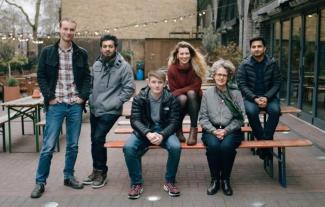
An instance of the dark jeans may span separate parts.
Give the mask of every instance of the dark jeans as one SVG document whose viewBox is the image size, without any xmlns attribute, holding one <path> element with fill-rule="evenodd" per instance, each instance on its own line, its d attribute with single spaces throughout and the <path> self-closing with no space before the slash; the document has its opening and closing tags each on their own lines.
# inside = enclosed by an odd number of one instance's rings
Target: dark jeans
<svg viewBox="0 0 325 207">
<path fill-rule="evenodd" d="M 203 131 L 202 140 L 206 148 L 206 154 L 209 167 L 210 171 L 211 177 L 215 179 L 229 180 L 236 154 L 236 149 L 240 144 L 244 137 L 242 132 L 239 129 L 231 134 L 225 136 L 223 140 L 219 140 L 217 137 L 210 133 L 204 132 Z"/>
<path fill-rule="evenodd" d="M 119 117 L 119 115 L 111 114 L 107 114 L 97 117 L 96 117 L 91 113 L 90 117 L 91 131 L 91 150 L 93 162 L 93 168 L 97 170 L 101 170 L 105 173 L 107 173 L 108 168 L 106 162 L 107 164 L 107 150 L 104 146 L 106 140 L 106 136 L 107 134 L 113 126 Z"/>
<path fill-rule="evenodd" d="M 257 139 L 270 140 L 274 139 L 273 138 L 276 127 L 279 121 L 280 113 L 280 102 L 278 98 L 274 98 L 274 99 L 270 101 L 265 109 L 266 113 L 268 114 L 268 118 L 264 124 L 264 128 L 263 128 L 259 118 L 259 115 L 261 110 L 255 102 L 251 102 L 247 100 L 244 100 L 244 103 L 246 112 L 249 122 L 249 123 L 252 128 L 254 137 Z"/>
</svg>

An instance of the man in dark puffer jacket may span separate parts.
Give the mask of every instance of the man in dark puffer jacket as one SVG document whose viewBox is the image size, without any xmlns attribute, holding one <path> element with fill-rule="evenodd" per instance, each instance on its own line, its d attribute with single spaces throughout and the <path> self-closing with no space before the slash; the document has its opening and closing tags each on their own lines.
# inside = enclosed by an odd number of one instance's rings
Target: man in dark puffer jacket
<svg viewBox="0 0 325 207">
<path fill-rule="evenodd" d="M 166 76 L 164 72 L 160 71 L 151 71 L 148 75 L 148 86 L 142 89 L 133 101 L 130 121 L 134 132 L 129 138 L 123 149 L 126 163 L 131 181 L 131 187 L 127 197 L 130 199 L 138 199 L 143 191 L 143 182 L 141 170 L 141 157 L 146 151 L 149 145 L 157 145 L 165 148 L 168 152 L 167 170 L 165 176 L 165 183 L 163 187 L 169 194 L 169 195 L 174 197 L 181 195 L 178 189 L 175 185 L 175 179 L 181 152 L 180 143 L 175 134 L 178 127 L 180 116 L 180 109 L 178 103 L 174 97 L 165 86 L 166 86 Z"/>
<path fill-rule="evenodd" d="M 277 97 L 281 84 L 281 76 L 279 68 L 276 62 L 265 54 L 266 47 L 265 46 L 265 40 L 259 36 L 250 40 L 250 46 L 251 56 L 244 60 L 240 65 L 237 74 L 237 80 L 238 86 L 244 98 L 245 108 L 249 123 L 252 128 L 254 137 L 257 139 L 265 140 L 269 140 L 273 139 L 274 132 L 279 121 L 280 111 L 280 102 L 278 96 Z M 259 119 L 260 110 L 265 110 L 268 115 L 268 118 L 263 128 Z M 267 157 L 272 156 L 271 149 L 257 150 L 261 159 L 265 159 Z"/>
</svg>

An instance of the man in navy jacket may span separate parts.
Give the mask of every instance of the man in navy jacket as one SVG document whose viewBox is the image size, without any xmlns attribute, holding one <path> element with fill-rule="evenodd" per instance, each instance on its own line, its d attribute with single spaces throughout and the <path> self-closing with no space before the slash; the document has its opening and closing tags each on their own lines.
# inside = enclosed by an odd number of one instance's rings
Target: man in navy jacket
<svg viewBox="0 0 325 207">
<path fill-rule="evenodd" d="M 250 47 L 251 55 L 240 64 L 237 74 L 237 80 L 238 86 L 244 98 L 245 108 L 249 123 L 252 128 L 254 137 L 261 140 L 269 140 L 273 139 L 274 133 L 279 120 L 280 112 L 280 102 L 278 96 L 281 84 L 281 74 L 278 66 L 275 60 L 270 58 L 265 54 L 266 48 L 264 39 L 260 37 L 257 37 L 250 40 Z M 260 110 L 265 110 L 268 115 L 268 117 L 263 129 L 259 117 Z M 258 150 L 259 157 L 263 159 L 267 157 L 272 156 L 271 149 L 265 149 L 263 150 Z"/>
</svg>

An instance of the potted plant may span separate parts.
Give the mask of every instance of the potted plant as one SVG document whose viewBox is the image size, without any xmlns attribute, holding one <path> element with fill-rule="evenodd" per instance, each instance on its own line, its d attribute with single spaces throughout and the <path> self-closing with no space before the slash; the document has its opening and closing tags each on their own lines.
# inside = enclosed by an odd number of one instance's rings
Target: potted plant
<svg viewBox="0 0 325 207">
<path fill-rule="evenodd" d="M 14 100 L 20 98 L 20 91 L 19 82 L 16 78 L 12 77 L 10 77 L 7 79 L 7 83 L 4 87 L 4 99 L 5 103 L 7 101 Z"/>
</svg>

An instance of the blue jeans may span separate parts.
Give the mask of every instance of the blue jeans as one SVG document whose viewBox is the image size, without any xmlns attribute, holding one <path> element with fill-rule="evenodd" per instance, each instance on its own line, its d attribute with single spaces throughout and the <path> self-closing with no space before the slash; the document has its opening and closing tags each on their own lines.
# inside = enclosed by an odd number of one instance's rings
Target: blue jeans
<svg viewBox="0 0 325 207">
<path fill-rule="evenodd" d="M 78 142 L 81 128 L 82 118 L 82 113 L 83 107 L 79 104 L 74 104 L 72 105 L 64 103 L 59 103 L 54 105 L 50 105 L 46 114 L 46 123 L 43 138 L 43 145 L 41 150 L 40 155 L 38 166 L 36 174 L 36 183 L 46 183 L 46 179 L 48 178 L 50 170 L 51 161 L 57 140 L 59 137 L 60 132 L 64 118 L 66 118 L 66 149 L 65 160 L 64 175 L 64 179 L 68 179 L 74 177 L 74 168 L 78 152 Z"/>
<path fill-rule="evenodd" d="M 239 130 L 225 136 L 223 140 L 220 140 L 210 133 L 204 132 L 202 136 L 202 140 L 206 148 L 206 153 L 208 164 L 210 170 L 211 178 L 219 180 L 220 179 L 225 180 L 229 180 L 231 173 L 236 154 L 236 149 L 244 138 L 243 133 Z"/>
<path fill-rule="evenodd" d="M 103 173 L 107 173 L 108 168 L 107 165 L 107 150 L 104 146 L 106 140 L 106 136 L 107 134 L 113 126 L 119 117 L 119 115 L 111 114 L 107 114 L 97 117 L 96 117 L 91 113 L 90 117 L 91 131 L 91 151 L 93 162 L 93 167 L 94 169 L 103 171 Z"/>
<path fill-rule="evenodd" d="M 143 182 L 142 174 L 141 169 L 141 158 L 147 150 L 149 145 L 151 144 L 149 140 L 145 137 L 139 138 L 132 134 L 128 139 L 127 143 L 124 145 L 123 149 L 125 160 L 128 170 L 129 175 L 131 180 L 131 185 L 138 184 L 142 184 Z M 160 145 L 162 147 L 168 151 L 168 158 L 167 162 L 165 178 L 166 182 L 170 182 L 175 183 L 175 179 L 177 171 L 181 153 L 180 143 L 177 137 L 174 134 L 164 140 Z"/>
<path fill-rule="evenodd" d="M 264 129 L 262 126 L 260 121 L 259 116 L 261 110 L 255 102 L 251 102 L 247 100 L 244 100 L 244 103 L 246 112 L 249 122 L 249 123 L 252 128 L 254 137 L 257 139 L 272 140 L 274 135 L 275 130 L 279 121 L 280 113 L 280 102 L 278 98 L 275 98 L 268 102 L 267 106 L 265 110 L 268 115 L 267 121 L 264 124 Z"/>
</svg>

